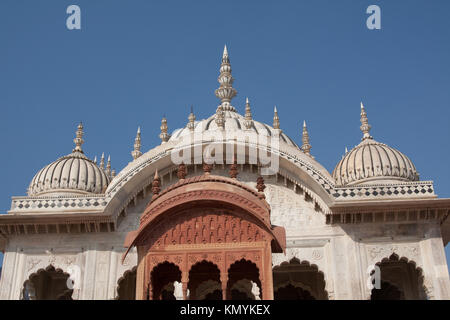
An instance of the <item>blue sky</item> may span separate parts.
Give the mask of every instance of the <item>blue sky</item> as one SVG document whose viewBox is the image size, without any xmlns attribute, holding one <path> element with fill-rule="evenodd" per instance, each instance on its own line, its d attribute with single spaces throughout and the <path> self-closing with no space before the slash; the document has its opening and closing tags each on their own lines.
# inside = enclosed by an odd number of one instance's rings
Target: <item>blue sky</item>
<svg viewBox="0 0 450 320">
<path fill-rule="evenodd" d="M 113 167 L 119 172 L 131 159 L 130 155 L 137 126 L 141 125 L 143 149 L 148 150 L 157 144 L 161 117 L 166 114 L 170 130 L 186 125 L 190 105 L 194 105 L 197 119 L 206 118 L 215 111 L 218 101 L 213 92 L 218 87 L 217 78 L 220 59 L 224 44 L 228 45 L 238 95 L 232 102 L 243 113 L 246 95 L 250 98 L 254 119 L 272 124 L 273 106 L 277 104 L 282 130 L 300 144 L 301 123 L 306 119 L 309 127 L 313 155 L 331 172 L 346 148 L 351 148 L 360 142 L 359 101 L 364 101 L 374 138 L 404 152 L 416 165 L 422 180 L 434 180 L 436 193 L 441 197 L 450 197 L 450 151 L 448 147 L 450 106 L 450 2 L 446 0 L 370 1 L 359 0 L 299 1 L 218 1 L 206 0 L 182 1 L 44 0 L 40 1 L 2 0 L 0 4 L 0 94 L 2 155 L 1 159 L 0 211 L 5 212 L 9 209 L 11 195 L 24 195 L 31 179 L 40 168 L 71 151 L 77 122 L 83 121 L 85 128 L 84 150 L 89 157 L 111 154 Z M 365 9 L 372 4 L 380 5 L 382 12 L 381 30 L 367 30 Z M 75 3 L 81 7 L 81 30 L 66 30 L 66 7 Z"/>
</svg>

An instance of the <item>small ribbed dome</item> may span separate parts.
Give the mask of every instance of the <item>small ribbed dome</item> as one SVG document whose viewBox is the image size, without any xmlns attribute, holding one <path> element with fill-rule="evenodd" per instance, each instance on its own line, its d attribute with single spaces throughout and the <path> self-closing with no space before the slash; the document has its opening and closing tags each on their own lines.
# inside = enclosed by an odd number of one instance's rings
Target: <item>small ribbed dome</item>
<svg viewBox="0 0 450 320">
<path fill-rule="evenodd" d="M 333 176 L 339 186 L 367 183 L 380 183 L 382 179 L 386 182 L 393 180 L 408 181 L 415 181 L 419 179 L 416 169 L 410 159 L 399 151 L 384 144 L 371 139 L 366 139 L 352 150 L 346 154 L 333 171 Z"/>
<path fill-rule="evenodd" d="M 410 159 L 401 152 L 382 143 L 375 141 L 369 134 L 371 126 L 368 124 L 367 115 L 361 103 L 361 129 L 364 133 L 363 140 L 361 143 L 345 155 L 335 168 L 333 172 L 333 176 L 338 186 L 365 184 L 369 184 L 388 183 L 394 181 L 418 181 L 419 177 L 415 167 Z"/>
<path fill-rule="evenodd" d="M 81 148 L 83 131 L 82 125 L 80 124 L 77 131 L 77 136 L 74 140 L 76 146 L 72 153 L 57 160 L 41 169 L 34 177 L 29 185 L 28 192 L 28 196 L 37 196 L 51 193 L 54 194 L 72 195 L 89 194 L 89 193 L 98 194 L 104 192 L 110 181 L 110 179 L 104 170 L 98 166 L 95 162 L 87 158 L 84 154 Z"/>
</svg>

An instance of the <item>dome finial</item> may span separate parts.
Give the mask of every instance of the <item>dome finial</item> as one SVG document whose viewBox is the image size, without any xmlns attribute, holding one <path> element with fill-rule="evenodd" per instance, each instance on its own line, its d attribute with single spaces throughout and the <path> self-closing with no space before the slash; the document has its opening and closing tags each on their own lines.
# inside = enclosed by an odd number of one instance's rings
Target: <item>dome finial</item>
<svg viewBox="0 0 450 320">
<path fill-rule="evenodd" d="M 110 176 L 111 172 L 111 158 L 109 154 L 106 167 L 106 171 L 105 169 L 107 175 Z"/>
<path fill-rule="evenodd" d="M 220 86 L 219 88 L 215 90 L 215 94 L 221 101 L 222 106 L 224 111 L 231 111 L 236 112 L 235 108 L 230 105 L 232 98 L 236 96 L 237 92 L 232 86 L 234 79 L 231 73 L 232 71 L 229 57 L 228 52 L 226 45 L 225 45 L 221 62 L 220 73 L 218 79 Z"/>
<path fill-rule="evenodd" d="M 134 144 L 134 148 L 131 154 L 134 160 L 135 160 L 141 156 L 142 154 L 141 150 L 140 152 L 141 146 L 141 134 L 140 125 L 137 130 L 137 132 Z"/>
<path fill-rule="evenodd" d="M 280 129 L 280 125 L 277 109 L 276 105 L 274 108 L 273 126 L 274 129 Z"/>
<path fill-rule="evenodd" d="M 246 98 L 245 115 L 244 125 L 247 130 L 251 129 L 253 125 L 253 123 L 251 109 L 248 97 Z"/>
<path fill-rule="evenodd" d="M 168 141 L 170 137 L 169 133 L 168 135 L 168 131 L 167 120 L 165 116 L 162 119 L 161 124 L 161 128 L 160 126 L 161 132 L 159 136 L 162 141 L 162 143 L 164 143 Z"/>
<path fill-rule="evenodd" d="M 75 140 L 74 138 L 73 142 L 75 143 L 75 147 L 72 152 L 77 152 L 84 153 L 81 146 L 84 142 L 83 137 L 84 132 L 83 131 L 83 126 L 82 122 L 80 122 L 77 128 Z"/>
<path fill-rule="evenodd" d="M 361 120 L 361 124 L 360 128 L 363 133 L 363 137 L 362 140 L 370 139 L 374 139 L 373 138 L 370 134 L 371 125 L 369 125 L 368 121 L 367 114 L 365 111 L 365 109 L 363 104 L 361 101 L 361 117 L 360 122 Z"/>
<path fill-rule="evenodd" d="M 301 150 L 306 154 L 309 156 L 310 156 L 310 151 L 312 147 L 311 146 L 309 140 L 309 136 L 306 124 L 306 121 L 303 122 L 302 142 Z"/>
<path fill-rule="evenodd" d="M 104 169 L 105 161 L 104 153 L 103 151 L 100 161 L 100 165 L 99 163 L 100 168 Z"/>
<path fill-rule="evenodd" d="M 196 118 L 193 111 L 193 107 L 191 104 L 191 111 L 188 117 L 188 122 L 187 127 L 188 127 L 190 131 L 194 131 L 195 127 L 195 122 Z"/>
</svg>

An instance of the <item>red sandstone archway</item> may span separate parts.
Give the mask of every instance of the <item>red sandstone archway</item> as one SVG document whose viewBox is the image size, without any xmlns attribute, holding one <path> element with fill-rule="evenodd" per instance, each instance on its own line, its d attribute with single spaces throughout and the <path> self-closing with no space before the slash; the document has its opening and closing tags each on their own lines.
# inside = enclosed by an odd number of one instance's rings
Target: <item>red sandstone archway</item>
<svg viewBox="0 0 450 320">
<path fill-rule="evenodd" d="M 283 228 L 272 226 L 270 222 L 270 208 L 262 193 L 252 189 L 234 179 L 206 174 L 188 179 L 182 179 L 159 194 L 158 179 L 154 184 L 154 196 L 142 215 L 139 229 L 128 234 L 125 244 L 129 251 L 134 245 L 138 247 L 137 299 L 144 299 L 147 291 L 152 293 L 159 284 L 151 278 L 151 273 L 158 264 L 171 263 L 179 267 L 181 271 L 181 279 L 183 294 L 186 300 L 190 277 L 189 273 L 196 264 L 205 260 L 217 266 L 219 273 L 215 273 L 216 282 L 220 282 L 224 299 L 229 297 L 226 295 L 229 278 L 228 270 L 236 262 L 244 259 L 255 266 L 257 276 L 250 273 L 245 278 L 254 279 L 265 294 L 265 299 L 273 299 L 271 268 L 263 267 L 271 265 L 271 252 L 283 252 L 285 247 L 285 233 Z M 147 298 L 159 298 L 150 293 Z M 263 185 L 263 180 L 259 179 L 259 186 Z"/>
</svg>

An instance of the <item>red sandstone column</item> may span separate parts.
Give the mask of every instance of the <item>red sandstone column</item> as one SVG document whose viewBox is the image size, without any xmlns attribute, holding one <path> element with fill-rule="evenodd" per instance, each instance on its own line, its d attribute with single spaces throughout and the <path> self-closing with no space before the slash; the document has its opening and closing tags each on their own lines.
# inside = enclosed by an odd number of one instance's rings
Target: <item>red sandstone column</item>
<svg viewBox="0 0 450 320">
<path fill-rule="evenodd" d="M 188 272 L 184 271 L 183 273 L 182 271 L 182 278 L 181 280 L 182 284 L 183 298 L 184 300 L 188 300 L 187 291 L 188 287 L 188 283 L 189 277 Z"/>
<path fill-rule="evenodd" d="M 222 295 L 222 299 L 225 300 L 226 300 L 227 288 L 228 277 L 228 273 L 222 272 L 221 273 L 221 279 Z"/>
</svg>

